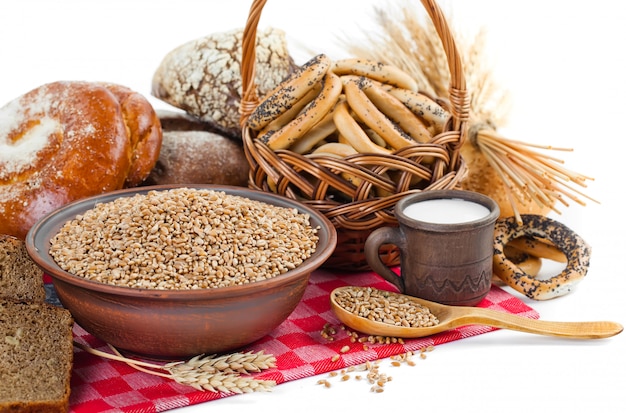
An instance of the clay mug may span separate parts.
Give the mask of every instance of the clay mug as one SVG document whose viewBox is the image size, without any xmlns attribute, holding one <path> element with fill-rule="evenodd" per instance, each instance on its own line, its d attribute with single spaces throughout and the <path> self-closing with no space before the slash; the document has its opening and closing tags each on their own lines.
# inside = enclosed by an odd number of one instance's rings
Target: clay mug
<svg viewBox="0 0 626 413">
<path fill-rule="evenodd" d="M 473 306 L 479 303 L 487 294 L 491 288 L 494 233 L 495 222 L 500 214 L 498 204 L 489 197 L 475 192 L 460 190 L 433 190 L 408 195 L 397 202 L 394 210 L 398 223 L 398 227 L 382 227 L 375 230 L 368 236 L 364 246 L 367 262 L 376 273 L 396 286 L 401 293 L 445 304 Z M 380 247 L 386 244 L 396 245 L 401 253 L 399 275 L 382 262 L 379 253 Z"/>
</svg>

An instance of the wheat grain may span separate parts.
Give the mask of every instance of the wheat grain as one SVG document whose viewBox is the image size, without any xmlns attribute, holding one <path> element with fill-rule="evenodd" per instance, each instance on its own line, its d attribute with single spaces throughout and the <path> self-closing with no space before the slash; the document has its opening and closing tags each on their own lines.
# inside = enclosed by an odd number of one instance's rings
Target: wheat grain
<svg viewBox="0 0 626 413">
<path fill-rule="evenodd" d="M 218 191 L 187 188 L 178 188 L 118 198 L 111 202 L 99 204 L 65 224 L 51 241 L 50 254 L 61 268 L 75 275 L 99 282 L 133 288 L 182 289 L 215 288 L 245 284 L 278 276 L 300 265 L 314 253 L 318 241 L 317 228 L 311 228 L 308 214 L 299 213 L 298 209 L 282 207 Z"/>
<path fill-rule="evenodd" d="M 435 326 L 439 321 L 435 315 L 431 313 L 429 309 L 415 302 L 411 301 L 410 297 L 381 290 L 370 287 L 364 288 L 355 287 L 342 289 L 336 292 L 335 299 L 336 303 L 346 310 L 358 316 L 383 323 L 400 326 L 417 327 Z M 388 344 L 399 342 L 396 337 L 370 336 L 368 341 Z"/>
<path fill-rule="evenodd" d="M 235 353 L 218 356 L 214 355 L 209 356 L 199 355 L 185 362 L 175 362 L 164 365 L 163 368 L 168 370 L 173 375 L 179 374 L 183 375 L 189 372 L 200 372 L 209 374 L 218 372 L 227 373 L 249 374 L 276 367 L 276 360 L 274 356 L 266 354 L 262 351 L 255 353 L 251 351 L 244 353 Z"/>
<path fill-rule="evenodd" d="M 263 380 L 258 380 L 254 378 L 237 374 L 218 372 L 209 375 L 203 374 L 200 375 L 192 374 L 172 375 L 172 378 L 179 383 L 191 386 L 198 390 L 207 390 L 212 392 L 235 393 L 239 394 L 252 392 L 269 391 L 276 385 L 275 381 Z"/>
<path fill-rule="evenodd" d="M 272 380 L 261 380 L 244 374 L 249 374 L 276 367 L 276 361 L 275 357 L 262 351 L 258 352 L 235 353 L 221 356 L 206 356 L 200 355 L 186 361 L 168 363 L 163 365 L 124 357 L 115 347 L 108 345 L 113 354 L 101 351 L 75 341 L 75 346 L 91 354 L 112 360 L 123 362 L 132 367 L 145 373 L 173 380 L 181 384 L 190 386 L 198 390 L 203 391 L 230 393 L 237 393 L 262 392 L 270 391 L 277 383 Z"/>
</svg>

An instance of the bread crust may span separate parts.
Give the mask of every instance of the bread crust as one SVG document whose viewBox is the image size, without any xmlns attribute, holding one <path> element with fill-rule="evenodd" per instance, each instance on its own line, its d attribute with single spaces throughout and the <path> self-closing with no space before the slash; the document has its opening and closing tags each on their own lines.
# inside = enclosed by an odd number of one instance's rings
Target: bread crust
<svg viewBox="0 0 626 413">
<path fill-rule="evenodd" d="M 208 123 L 221 134 L 232 138 L 241 139 L 240 115 L 239 110 L 242 92 L 241 65 L 241 46 L 243 38 L 243 29 L 236 29 L 214 33 L 182 44 L 165 55 L 154 73 L 152 81 L 152 95 L 159 99 Z M 285 31 L 270 27 L 258 31 L 256 42 L 256 71 L 255 82 L 258 94 L 263 96 L 275 87 L 297 67 L 288 51 Z"/>
<path fill-rule="evenodd" d="M 220 132 L 212 127 L 210 123 L 205 122 L 193 115 L 180 111 L 176 111 L 164 109 L 158 109 L 156 112 L 161 124 L 162 131 L 196 131 L 201 130 L 218 133 Z"/>
<path fill-rule="evenodd" d="M 150 173 L 159 155 L 162 142 L 162 132 L 159 118 L 151 105 L 144 96 L 124 86 L 110 83 L 101 84 L 112 93 L 119 102 L 129 138 L 132 153 L 130 169 L 125 182 L 125 187 L 133 187 L 139 185 Z"/>
<path fill-rule="evenodd" d="M 0 413 L 8 412 L 21 413 L 65 413 L 69 411 L 69 393 L 68 395 L 68 400 L 58 401 L 49 400 L 43 401 L 19 402 L 18 401 L 5 403 L 6 404 L 0 404 Z"/>
<path fill-rule="evenodd" d="M 176 130 L 163 132 L 163 144 L 159 158 L 153 170 L 144 183 L 148 185 L 175 184 L 210 184 L 247 186 L 249 167 L 241 142 L 212 132 L 200 130 Z"/>
<path fill-rule="evenodd" d="M 28 231 L 36 221 L 44 215 L 74 200 L 122 188 L 127 183 L 135 183 L 144 172 L 144 178 L 155 163 L 160 143 L 160 125 L 154 122 L 147 135 L 131 140 L 129 130 L 146 122 L 139 116 L 129 115 L 138 105 L 136 96 L 122 88 L 114 88 L 91 82 L 61 81 L 43 85 L 13 100 L 0 109 L 0 232 L 24 239 Z M 147 110 L 146 104 L 141 104 L 142 110 Z M 126 125 L 126 119 L 131 120 L 130 125 Z M 121 104 L 117 97 L 123 98 Z"/>
</svg>

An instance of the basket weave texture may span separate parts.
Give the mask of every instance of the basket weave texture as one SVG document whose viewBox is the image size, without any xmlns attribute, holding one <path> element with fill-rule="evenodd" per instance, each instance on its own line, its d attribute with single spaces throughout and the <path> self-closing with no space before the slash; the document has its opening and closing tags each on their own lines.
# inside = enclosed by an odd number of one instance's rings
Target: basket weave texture
<svg viewBox="0 0 626 413">
<path fill-rule="evenodd" d="M 244 149 L 250 166 L 249 187 L 276 193 L 312 206 L 324 214 L 334 224 L 338 234 L 337 248 L 325 265 L 328 268 L 352 271 L 369 269 L 363 250 L 365 241 L 370 233 L 379 227 L 398 225 L 393 210 L 397 201 L 408 194 L 422 191 L 458 188 L 467 168 L 459 151 L 467 136 L 470 111 L 470 99 L 468 94 L 460 56 L 446 20 L 435 1 L 421 0 L 437 31 L 446 54 L 451 79 L 448 96 L 433 98 L 452 115 L 444 130 L 427 143 L 418 143 L 389 154 L 360 154 L 342 158 L 327 157 L 314 159 L 286 150 L 273 150 L 255 136 L 255 132 L 246 126 L 247 120 L 260 101 L 254 82 L 256 56 L 255 49 L 256 31 L 266 0 L 253 0 L 243 36 L 241 69 L 243 88 L 240 110 Z M 400 264 L 397 247 L 391 245 L 381 248 L 381 259 L 389 266 Z M 361 178 L 358 187 L 344 178 L 346 172 Z M 413 176 L 423 177 L 421 187 L 410 187 Z M 393 171 L 400 177 L 391 181 L 382 175 L 388 171 Z M 270 189 L 268 180 L 276 184 Z"/>
</svg>

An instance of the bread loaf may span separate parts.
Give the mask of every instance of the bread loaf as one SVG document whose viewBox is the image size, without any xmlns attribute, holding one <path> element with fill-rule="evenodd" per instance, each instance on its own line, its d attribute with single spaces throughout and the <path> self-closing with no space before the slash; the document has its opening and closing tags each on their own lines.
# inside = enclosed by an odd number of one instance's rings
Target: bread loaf
<svg viewBox="0 0 626 413">
<path fill-rule="evenodd" d="M 199 130 L 214 132 L 219 132 L 209 123 L 203 121 L 197 117 L 185 112 L 160 109 L 156 111 L 163 131 L 201 131 Z"/>
<path fill-rule="evenodd" d="M 161 140 L 160 124 L 151 106 L 139 95 L 121 86 L 89 82 L 67 81 L 43 85 L 13 100 L 0 109 L 0 232 L 23 239 L 30 228 L 40 217 L 57 208 L 75 200 L 121 188 L 128 184 L 137 184 L 147 177 L 157 158 Z M 137 130 L 141 136 L 135 136 Z"/>
<path fill-rule="evenodd" d="M 70 381 L 73 360 L 73 340 L 72 333 L 73 321 L 70 313 L 66 310 L 46 303 L 22 302 L 0 299 L 0 412 L 41 412 L 48 413 L 65 412 L 69 411 Z"/>
<path fill-rule="evenodd" d="M 70 380 L 73 361 L 73 320 L 69 311 L 44 302 L 46 297 L 43 281 L 43 271 L 37 267 L 28 254 L 23 240 L 2 233 L 0 237 L 0 412 L 42 412 L 46 413 L 67 412 L 69 408 Z"/>
<path fill-rule="evenodd" d="M 182 130 L 184 131 L 164 131 L 162 147 L 158 161 L 145 183 L 149 185 L 170 184 L 210 184 L 247 186 L 249 167 L 241 142 L 212 132 L 204 131 Z"/>
<path fill-rule="evenodd" d="M 239 110 L 242 95 L 241 64 L 241 46 L 243 34 L 242 28 L 213 34 L 186 43 L 174 49 L 165 56 L 153 75 L 152 84 L 152 95 L 199 118 L 227 136 L 241 139 L 240 117 Z M 256 66 L 255 79 L 258 94 L 262 95 L 270 91 L 295 69 L 295 65 L 288 51 L 284 32 L 273 27 L 257 32 L 256 49 Z"/>
<path fill-rule="evenodd" d="M 8 235 L 0 234 L 0 298 L 7 298 L 42 302 L 46 299 L 43 277 L 43 272 L 34 262 L 28 254 L 23 240 Z"/>
</svg>

